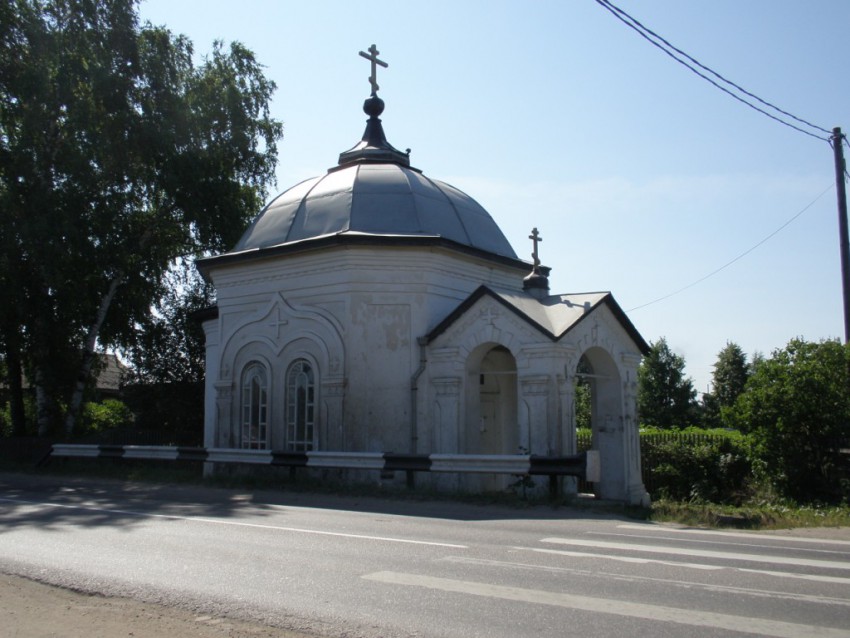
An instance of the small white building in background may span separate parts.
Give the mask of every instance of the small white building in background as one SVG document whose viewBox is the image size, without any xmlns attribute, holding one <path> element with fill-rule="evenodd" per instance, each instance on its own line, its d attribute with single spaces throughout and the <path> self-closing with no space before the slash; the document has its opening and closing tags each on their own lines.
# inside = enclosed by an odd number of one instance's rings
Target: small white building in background
<svg viewBox="0 0 850 638">
<path fill-rule="evenodd" d="M 199 261 L 198 268 L 217 290 L 217 305 L 204 322 L 206 349 L 205 446 L 306 452 L 313 450 L 411 453 L 568 455 L 576 452 L 574 392 L 578 375 L 588 380 L 592 389 L 593 448 L 599 451 L 602 480 L 595 485 L 597 497 L 635 503 L 648 501 L 641 477 L 636 401 L 638 365 L 648 346 L 609 292 L 550 295 L 547 270 L 537 260 L 537 233 L 534 229 L 534 263 L 521 261 L 490 215 L 471 196 L 410 166 L 409 154 L 388 144 L 379 117 L 385 107 L 374 90 L 363 106 L 369 118 L 361 142 L 341 154 L 337 166 L 284 192 L 263 209 L 232 251 Z M 421 476 L 416 480 L 440 487 L 479 490 L 503 489 L 511 479 L 498 476 Z M 575 490 L 574 479 L 565 479 L 565 489 Z"/>
</svg>

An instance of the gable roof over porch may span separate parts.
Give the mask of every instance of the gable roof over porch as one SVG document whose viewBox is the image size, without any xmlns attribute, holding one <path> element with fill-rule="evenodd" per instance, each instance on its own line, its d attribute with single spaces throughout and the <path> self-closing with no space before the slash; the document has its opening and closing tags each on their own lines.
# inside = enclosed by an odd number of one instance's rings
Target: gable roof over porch
<svg viewBox="0 0 850 638">
<path fill-rule="evenodd" d="M 643 355 L 648 354 L 650 347 L 609 292 L 600 292 L 554 295 L 540 299 L 528 293 L 520 291 L 504 290 L 482 285 L 463 301 L 444 319 L 426 335 L 426 341 L 431 342 L 461 318 L 478 301 L 484 297 L 489 297 L 510 311 L 553 341 L 560 340 L 600 307 L 606 306 Z"/>
</svg>

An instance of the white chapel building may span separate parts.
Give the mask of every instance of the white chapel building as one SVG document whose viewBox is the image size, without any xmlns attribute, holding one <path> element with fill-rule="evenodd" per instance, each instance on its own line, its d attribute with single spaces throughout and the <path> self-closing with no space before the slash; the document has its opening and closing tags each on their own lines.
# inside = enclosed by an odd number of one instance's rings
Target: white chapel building
<svg viewBox="0 0 850 638">
<path fill-rule="evenodd" d="M 230 252 L 200 260 L 197 266 L 217 290 L 217 305 L 203 323 L 206 343 L 205 447 L 292 451 L 345 451 L 429 454 L 527 454 L 560 456 L 576 453 L 574 391 L 578 375 L 588 379 L 592 390 L 593 448 L 600 452 L 601 480 L 594 485 L 597 497 L 633 503 L 647 502 L 641 475 L 636 401 L 638 364 L 649 348 L 610 293 L 549 294 L 548 271 L 537 258 L 537 229 L 533 230 L 533 263 L 520 260 L 492 217 L 469 195 L 410 166 L 409 152 L 398 151 L 386 139 L 380 118 L 385 104 L 377 95 L 375 64 L 384 65 L 373 46 L 368 57 L 372 62 L 372 93 L 362 107 L 369 117 L 361 142 L 339 155 L 338 164 L 320 176 L 301 182 L 269 202 Z M 418 476 L 417 481 L 474 490 L 504 489 L 509 476 Z M 566 479 L 566 490 L 575 489 L 575 481 Z"/>
</svg>

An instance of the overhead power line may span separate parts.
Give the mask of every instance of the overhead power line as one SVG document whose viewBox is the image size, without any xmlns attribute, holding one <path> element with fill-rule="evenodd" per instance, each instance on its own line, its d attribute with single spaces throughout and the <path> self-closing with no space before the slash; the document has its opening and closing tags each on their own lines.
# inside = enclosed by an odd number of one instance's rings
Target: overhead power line
<svg viewBox="0 0 850 638">
<path fill-rule="evenodd" d="M 631 312 L 654 304 L 670 298 L 695 286 L 712 277 L 738 261 L 768 241 L 788 226 L 808 210 L 829 191 L 834 187 L 831 183 L 829 186 L 807 205 L 775 230 L 751 247 L 720 267 L 687 285 L 677 290 L 656 299 L 630 309 L 626 312 Z"/>
<path fill-rule="evenodd" d="M 728 95 L 747 106 L 777 122 L 807 135 L 823 141 L 828 141 L 830 137 L 824 137 L 785 120 L 747 100 L 708 76 L 706 72 L 721 82 L 772 110 L 816 131 L 826 134 L 831 136 L 831 131 L 823 127 L 813 124 L 782 109 L 750 92 L 703 64 L 650 29 L 608 0 L 595 0 L 598 4 L 607 10 L 619 20 L 635 31 L 642 37 L 680 64 Z"/>
</svg>

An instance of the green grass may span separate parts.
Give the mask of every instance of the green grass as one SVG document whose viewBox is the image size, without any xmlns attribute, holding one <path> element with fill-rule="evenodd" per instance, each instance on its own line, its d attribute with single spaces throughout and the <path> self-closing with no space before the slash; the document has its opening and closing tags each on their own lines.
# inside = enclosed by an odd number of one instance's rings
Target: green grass
<svg viewBox="0 0 850 638">
<path fill-rule="evenodd" d="M 674 522 L 691 526 L 700 526 L 745 529 L 781 529 L 807 527 L 843 527 L 850 526 L 850 506 L 813 504 L 802 505 L 784 502 L 756 503 L 737 506 L 660 500 L 652 505 L 648 520 L 659 522 Z"/>
</svg>

